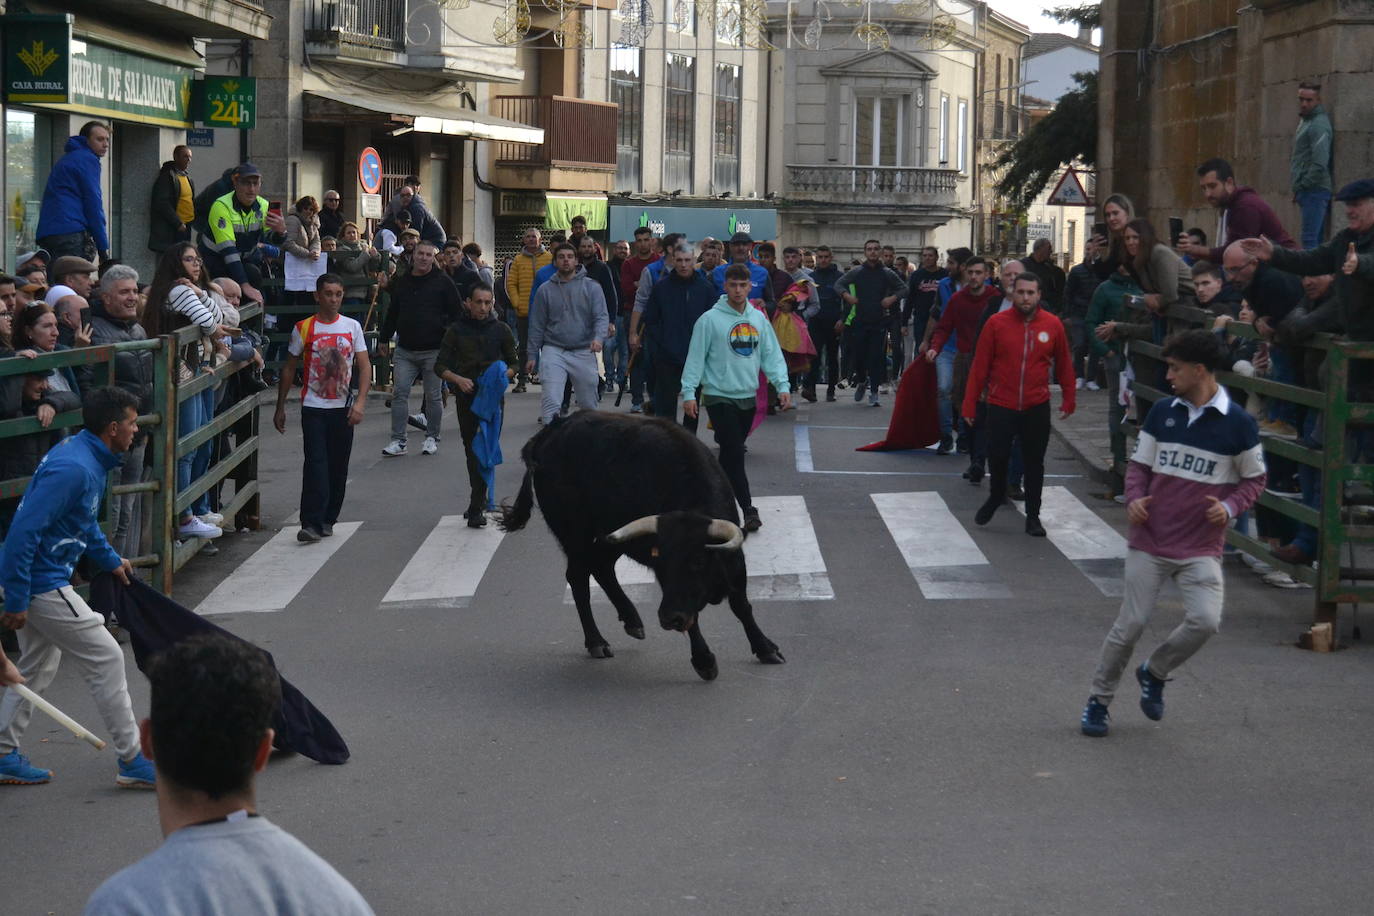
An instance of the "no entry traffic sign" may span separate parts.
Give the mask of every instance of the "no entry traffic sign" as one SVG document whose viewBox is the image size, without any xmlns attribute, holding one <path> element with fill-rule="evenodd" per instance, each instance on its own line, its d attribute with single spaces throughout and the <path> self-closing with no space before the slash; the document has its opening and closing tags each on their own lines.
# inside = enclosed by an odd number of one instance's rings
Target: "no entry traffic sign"
<svg viewBox="0 0 1374 916">
<path fill-rule="evenodd" d="M 382 181 L 382 165 L 379 153 L 374 148 L 368 147 L 363 150 L 359 157 L 358 172 L 360 184 L 367 194 L 376 194 L 380 192 Z"/>
</svg>

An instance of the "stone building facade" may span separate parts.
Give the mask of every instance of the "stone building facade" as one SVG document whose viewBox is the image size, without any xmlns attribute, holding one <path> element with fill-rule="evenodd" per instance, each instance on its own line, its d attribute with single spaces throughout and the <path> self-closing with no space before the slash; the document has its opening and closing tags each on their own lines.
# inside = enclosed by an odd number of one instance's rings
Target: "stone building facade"
<svg viewBox="0 0 1374 916">
<path fill-rule="evenodd" d="M 1304 79 L 1322 83 L 1323 102 L 1334 123 L 1334 180 L 1336 185 L 1374 174 L 1374 125 L 1368 114 L 1374 99 L 1374 4 L 1357 0 L 1255 0 L 1241 8 L 1208 0 L 1161 0 L 1150 5 L 1123 0 L 1104 0 L 1099 113 L 1098 174 L 1099 199 L 1113 192 L 1126 193 L 1158 229 L 1175 216 L 1212 234 L 1218 219 L 1198 190 L 1195 167 L 1210 156 L 1222 156 L 1232 162 L 1239 182 L 1257 188 L 1295 236 L 1301 222 L 1289 187 L 1289 158 L 1297 117 L 1296 86 Z M 1345 223 L 1339 206 L 1331 214 L 1335 230 Z"/>
</svg>

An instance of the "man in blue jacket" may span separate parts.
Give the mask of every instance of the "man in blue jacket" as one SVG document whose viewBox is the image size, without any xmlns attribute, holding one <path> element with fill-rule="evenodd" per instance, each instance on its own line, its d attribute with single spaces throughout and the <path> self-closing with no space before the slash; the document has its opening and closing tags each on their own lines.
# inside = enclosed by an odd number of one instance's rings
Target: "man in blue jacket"
<svg viewBox="0 0 1374 916">
<path fill-rule="evenodd" d="M 84 124 L 78 135 L 69 138 L 64 146 L 65 154 L 53 166 L 44 191 L 36 234 L 38 245 L 48 251 L 54 259 L 66 255 L 74 255 L 94 262 L 98 256 L 103 260 L 109 259 L 110 253 L 101 186 L 101 159 L 110 151 L 110 129 L 98 120 Z"/>
<path fill-rule="evenodd" d="M 90 391 L 83 403 L 84 430 L 49 450 L 30 482 L 0 552 L 0 581 L 5 601 L 0 625 L 17 632 L 21 653 L 18 668 L 33 690 L 41 694 L 53 679 L 62 656 L 70 657 L 82 672 L 113 742 L 119 761 L 116 783 L 121 787 L 152 788 L 156 782 L 153 766 L 141 753 L 139 733 L 128 692 L 123 652 L 104 626 L 104 619 L 90 608 L 69 583 L 76 563 L 84 555 L 128 585 L 133 567 L 110 547 L 96 517 L 109 472 L 120 465 L 120 454 L 128 450 L 137 431 L 138 399 L 124 388 L 108 387 Z M 19 750 L 33 707 L 9 689 L 0 698 L 0 784 L 28 785 L 49 782 L 52 772 L 32 766 Z"/>
<path fill-rule="evenodd" d="M 695 324 L 698 318 L 712 308 L 717 300 L 714 283 L 697 271 L 695 256 L 690 246 L 681 242 L 669 255 L 673 269 L 653 287 L 643 313 L 644 334 L 654 373 L 653 415 L 676 421 L 678 394 Z M 698 417 L 684 415 L 683 425 L 694 434 L 698 427 Z"/>
</svg>

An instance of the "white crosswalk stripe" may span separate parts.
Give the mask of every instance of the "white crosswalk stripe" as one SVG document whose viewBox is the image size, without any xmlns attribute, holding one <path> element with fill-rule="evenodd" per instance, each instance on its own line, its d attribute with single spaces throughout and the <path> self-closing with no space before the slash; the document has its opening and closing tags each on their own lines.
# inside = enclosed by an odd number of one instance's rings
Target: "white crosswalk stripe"
<svg viewBox="0 0 1374 916">
<path fill-rule="evenodd" d="M 470 529 L 461 515 L 443 516 L 383 598 L 383 607 L 431 606 L 448 607 L 464 607 L 468 606 L 505 535 L 492 524 L 480 529 Z"/>
<path fill-rule="evenodd" d="M 955 515 L 937 491 L 871 494 L 871 499 L 925 599 L 1007 599 L 1013 592 L 970 534 L 972 519 Z M 799 495 L 760 497 L 754 500 L 764 526 L 745 541 L 751 601 L 832 601 L 836 595 L 806 498 Z M 384 610 L 417 607 L 469 607 L 506 538 L 494 525 L 470 530 L 459 515 L 441 517 L 389 587 L 380 605 Z M 349 522 L 335 525 L 335 536 L 309 546 L 296 543 L 297 526 L 285 527 L 224 580 L 196 608 L 202 615 L 279 611 L 288 607 L 363 523 Z M 1051 544 L 1105 596 L 1120 597 L 1126 541 L 1114 528 L 1064 486 L 1048 486 L 1044 491 L 1041 518 Z M 616 565 L 616 575 L 630 598 L 638 603 L 656 603 L 661 593 L 651 570 L 623 556 Z M 562 576 L 561 561 L 540 572 L 555 583 Z M 599 586 L 592 580 L 593 597 L 604 602 Z M 563 603 L 572 604 L 570 590 L 563 586 Z"/>
<path fill-rule="evenodd" d="M 1043 489 L 1040 519 L 1050 541 L 1107 597 L 1121 597 L 1124 593 L 1123 579 L 1127 542 L 1120 534 L 1063 486 L 1048 486 Z"/>
<path fill-rule="evenodd" d="M 764 526 L 746 539 L 744 548 L 749 576 L 748 594 L 751 600 L 829 600 L 835 597 L 809 512 L 803 496 L 756 497 L 754 505 Z M 632 601 L 656 600 L 659 593 L 656 579 L 650 569 L 623 556 L 616 563 L 616 577 Z M 571 590 L 564 588 L 564 604 L 572 604 Z M 599 587 L 593 579 L 592 586 L 594 598 L 600 596 Z"/>
<path fill-rule="evenodd" d="M 871 498 L 925 598 L 930 599 L 987 599 L 1012 597 L 1010 590 L 938 493 L 933 492 L 871 493 Z"/>
<path fill-rule="evenodd" d="M 361 526 L 362 522 L 340 522 L 334 526 L 334 536 L 309 545 L 297 543 L 298 526 L 286 526 L 214 589 L 196 608 L 197 613 L 204 615 L 279 611 L 287 607 L 326 563 Z"/>
</svg>

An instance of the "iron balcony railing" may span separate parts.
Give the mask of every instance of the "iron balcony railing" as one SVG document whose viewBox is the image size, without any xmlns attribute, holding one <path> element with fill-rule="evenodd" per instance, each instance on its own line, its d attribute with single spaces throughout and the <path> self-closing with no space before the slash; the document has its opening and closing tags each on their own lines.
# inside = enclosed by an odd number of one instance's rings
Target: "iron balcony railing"
<svg viewBox="0 0 1374 916">
<path fill-rule="evenodd" d="M 406 0 L 307 0 L 305 28 L 307 41 L 327 40 L 336 42 L 341 46 L 354 46 L 386 51 L 405 52 Z"/>
</svg>

